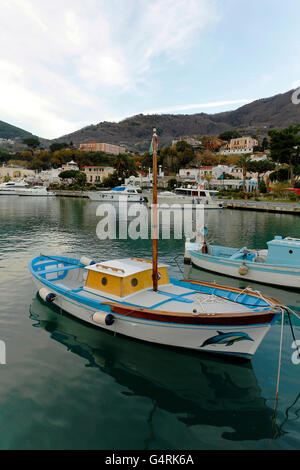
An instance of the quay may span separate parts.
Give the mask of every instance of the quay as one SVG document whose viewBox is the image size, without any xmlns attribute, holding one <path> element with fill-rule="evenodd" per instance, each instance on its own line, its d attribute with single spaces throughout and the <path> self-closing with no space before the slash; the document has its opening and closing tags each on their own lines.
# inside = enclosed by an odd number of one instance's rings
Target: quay
<svg viewBox="0 0 300 470">
<path fill-rule="evenodd" d="M 274 213 L 291 214 L 300 215 L 300 204 L 294 203 L 288 203 L 272 201 L 268 202 L 264 201 L 230 201 L 222 200 L 224 208 L 235 210 L 240 210 L 257 211 Z"/>
</svg>

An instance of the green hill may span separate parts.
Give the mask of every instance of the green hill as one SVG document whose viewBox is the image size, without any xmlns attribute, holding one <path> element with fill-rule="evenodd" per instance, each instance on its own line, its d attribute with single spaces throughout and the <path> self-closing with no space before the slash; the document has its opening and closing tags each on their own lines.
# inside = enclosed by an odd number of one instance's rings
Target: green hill
<svg viewBox="0 0 300 470">
<path fill-rule="evenodd" d="M 21 138 L 31 137 L 32 135 L 31 133 L 19 128 L 2 121 L 0 121 L 0 138 L 5 139 L 14 139 L 18 137 Z"/>
</svg>

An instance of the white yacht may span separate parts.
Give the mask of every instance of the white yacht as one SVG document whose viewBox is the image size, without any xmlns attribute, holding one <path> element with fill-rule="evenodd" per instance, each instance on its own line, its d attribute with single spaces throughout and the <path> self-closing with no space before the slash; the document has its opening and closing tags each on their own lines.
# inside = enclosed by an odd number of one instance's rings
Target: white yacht
<svg viewBox="0 0 300 470">
<path fill-rule="evenodd" d="M 185 188 L 183 187 L 175 189 L 173 192 L 162 192 L 158 194 L 158 204 L 166 204 L 170 205 L 177 204 L 182 205 L 187 204 L 198 205 L 203 204 L 205 209 L 218 209 L 223 208 L 223 204 L 213 199 L 218 192 L 219 191 L 212 191 L 204 189 L 200 186 L 196 187 L 191 187 Z"/>
<path fill-rule="evenodd" d="M 87 193 L 89 198 L 94 201 L 103 202 L 129 202 L 135 203 L 139 202 L 141 203 L 146 201 L 142 194 L 142 190 L 138 187 L 131 185 L 126 185 L 128 186 L 123 185 L 123 186 L 116 187 L 109 191 L 96 191 Z"/>
<path fill-rule="evenodd" d="M 0 184 L 0 195 L 18 195 L 18 191 L 26 188 L 30 185 L 23 180 L 19 180 L 21 181 L 11 181 Z"/>
<path fill-rule="evenodd" d="M 51 197 L 55 196 L 55 193 L 47 190 L 47 188 L 42 186 L 34 186 L 30 188 L 19 189 L 16 193 L 19 196 L 31 196 L 44 197 Z"/>
</svg>

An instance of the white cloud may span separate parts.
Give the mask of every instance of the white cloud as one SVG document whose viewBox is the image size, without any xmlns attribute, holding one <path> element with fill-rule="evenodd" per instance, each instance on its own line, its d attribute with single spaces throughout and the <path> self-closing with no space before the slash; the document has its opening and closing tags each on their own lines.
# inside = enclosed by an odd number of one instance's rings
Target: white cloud
<svg viewBox="0 0 300 470">
<path fill-rule="evenodd" d="M 118 108 L 124 96 L 137 107 L 137 97 L 144 96 L 145 88 L 149 94 L 156 92 L 151 78 L 161 70 L 166 70 L 170 61 L 184 61 L 198 34 L 207 26 L 215 22 L 217 18 L 214 0 L 129 0 L 123 2 L 119 0 L 70 0 L 46 2 L 42 0 L 0 0 L 0 118 L 24 128 L 43 137 L 53 138 L 67 133 L 81 126 L 107 119 L 114 115 L 123 113 Z M 187 105 L 179 109 L 192 109 L 199 105 Z"/>
<path fill-rule="evenodd" d="M 241 105 L 249 103 L 253 101 L 249 99 L 241 99 L 237 100 L 231 100 L 211 102 L 199 104 L 180 105 L 168 107 L 161 109 L 154 110 L 150 111 L 145 111 L 144 114 L 157 114 L 174 113 L 195 110 L 199 110 L 209 108 L 219 108 L 224 106 Z"/>
</svg>

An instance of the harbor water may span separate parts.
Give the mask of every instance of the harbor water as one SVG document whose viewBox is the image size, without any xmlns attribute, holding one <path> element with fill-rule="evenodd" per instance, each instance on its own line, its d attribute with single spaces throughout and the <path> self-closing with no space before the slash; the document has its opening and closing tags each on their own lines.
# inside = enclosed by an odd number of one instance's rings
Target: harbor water
<svg viewBox="0 0 300 470">
<path fill-rule="evenodd" d="M 296 359 L 291 330 L 286 318 L 284 325 L 278 408 L 273 420 L 279 356 L 281 321 L 273 325 L 250 363 L 139 342 L 91 327 L 41 302 L 28 269 L 29 260 L 40 254 L 80 257 L 84 255 L 98 261 L 136 256 L 151 259 L 151 240 L 114 239 L 100 240 L 95 232 L 100 219 L 97 213 L 98 204 L 87 199 L 71 198 L 29 198 L 0 196 L 0 341 L 5 350 L 0 366 L 0 449 L 196 450 L 295 450 L 300 448 L 300 363 Z M 265 249 L 266 243 L 276 235 L 300 237 L 300 218 L 294 215 L 224 210 L 206 211 L 205 222 L 213 244 Z M 159 241 L 159 261 L 168 264 L 171 277 L 188 278 L 245 288 L 249 283 L 202 271 L 183 264 L 185 239 L 174 239 L 171 229 L 171 238 Z M 252 283 L 253 288 L 279 299 L 300 313 L 300 293 Z M 300 320 L 293 316 L 292 320 L 296 339 L 300 341 Z"/>
</svg>

